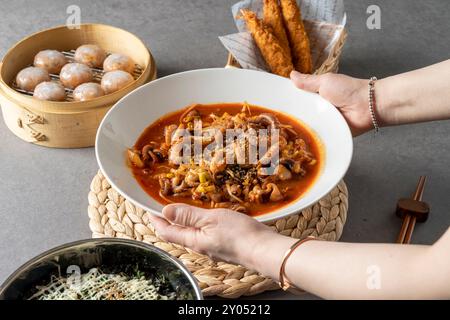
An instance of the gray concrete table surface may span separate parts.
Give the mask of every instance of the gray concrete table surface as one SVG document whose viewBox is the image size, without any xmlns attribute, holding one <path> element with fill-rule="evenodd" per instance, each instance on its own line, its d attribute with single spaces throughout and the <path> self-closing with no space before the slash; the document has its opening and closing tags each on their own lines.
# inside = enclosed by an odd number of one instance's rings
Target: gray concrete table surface
<svg viewBox="0 0 450 320">
<path fill-rule="evenodd" d="M 87 213 L 87 196 L 91 179 L 98 171 L 93 148 L 66 150 L 49 149 L 26 143 L 14 136 L 0 119 L 0 282 L 29 258 L 59 244 L 90 237 Z M 450 155 L 449 151 L 450 122 L 436 122 L 384 129 L 377 137 L 369 134 L 356 138 L 353 161 L 345 179 L 350 191 L 349 213 L 342 240 L 354 242 L 394 242 L 401 223 L 393 214 L 397 198 L 411 195 L 420 174 L 429 176 L 424 196 L 433 209 L 427 224 L 417 226 L 413 238 L 414 243 L 431 244 L 449 227 L 450 223 Z M 80 5 L 82 22 L 99 22 L 113 25 L 126 29 L 140 37 L 150 48 L 156 59 L 159 76 L 192 69 L 224 66 L 227 55 L 217 36 L 236 32 L 229 8 L 237 0 L 199 0 L 195 1 L 165 0 L 138 1 L 110 0 L 87 1 L 83 0 L 57 0 L 10 1 L 0 0 L 0 57 L 22 37 L 45 28 L 66 23 L 66 7 L 72 4 Z M 376 0 L 351 1 L 346 0 L 349 36 L 341 60 L 340 71 L 354 76 L 367 78 L 373 75 L 383 77 L 432 64 L 450 58 L 450 2 L 446 0 L 421 1 L 415 0 L 380 1 Z M 381 30 L 369 30 L 366 26 L 366 9 L 371 3 L 381 7 Z M 258 298 L 298 298 L 281 292 L 261 294 Z M 299 298 L 314 298 L 310 294 Z"/>
</svg>

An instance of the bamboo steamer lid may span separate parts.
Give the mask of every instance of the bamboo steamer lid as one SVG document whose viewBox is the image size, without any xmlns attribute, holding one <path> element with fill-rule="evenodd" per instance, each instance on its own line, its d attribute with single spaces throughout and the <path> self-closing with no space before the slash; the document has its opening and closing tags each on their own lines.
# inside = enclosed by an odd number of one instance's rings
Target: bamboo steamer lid
<svg viewBox="0 0 450 320">
<path fill-rule="evenodd" d="M 93 146 L 97 129 L 103 117 L 112 105 L 131 91 L 156 78 L 156 67 L 155 62 L 149 50 L 143 42 L 134 35 L 124 30 L 111 26 L 99 24 L 82 24 L 79 29 L 70 29 L 65 26 L 61 26 L 45 30 L 34 34 L 20 41 L 6 53 L 0 66 L 0 103 L 5 123 L 12 132 L 25 141 L 48 147 L 65 148 L 76 148 Z M 19 71 L 31 64 L 35 55 L 41 50 L 52 49 L 63 51 L 73 50 L 84 44 L 97 44 L 109 53 L 121 53 L 131 57 L 142 69 L 140 76 L 132 83 L 126 87 L 114 93 L 99 98 L 84 102 L 61 102 L 41 101 L 27 95 L 18 92 L 10 86 Z"/>
</svg>

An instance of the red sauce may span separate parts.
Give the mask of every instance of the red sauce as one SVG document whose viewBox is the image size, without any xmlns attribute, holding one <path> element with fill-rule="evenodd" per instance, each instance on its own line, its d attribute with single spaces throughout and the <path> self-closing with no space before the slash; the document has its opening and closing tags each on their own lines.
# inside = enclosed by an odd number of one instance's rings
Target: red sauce
<svg viewBox="0 0 450 320">
<path fill-rule="evenodd" d="M 252 116 L 264 113 L 270 113 L 275 115 L 279 119 L 280 123 L 291 125 L 301 138 L 305 141 L 309 151 L 313 154 L 317 162 L 314 166 L 308 166 L 306 176 L 294 175 L 291 180 L 278 182 L 277 183 L 281 190 L 286 188 L 284 195 L 284 200 L 276 202 L 269 202 L 260 204 L 254 203 L 251 204 L 248 214 L 252 216 L 256 216 L 271 212 L 289 204 L 303 195 L 312 186 L 319 174 L 323 163 L 323 150 L 320 142 L 313 132 L 298 120 L 283 113 L 257 106 L 252 105 L 251 110 Z M 164 142 L 164 128 L 171 124 L 178 124 L 180 117 L 186 108 L 166 115 L 147 127 L 138 139 L 134 147 L 140 150 L 151 141 L 160 143 Z M 153 198 L 164 205 L 170 203 L 159 195 L 160 187 L 158 179 L 153 177 L 155 174 L 168 172 L 168 163 L 161 163 L 153 166 L 151 174 L 145 174 L 143 169 L 132 167 L 134 176 L 143 189 Z M 220 115 L 226 112 L 232 115 L 239 113 L 242 108 L 242 103 L 223 103 L 221 104 L 202 105 L 196 108 L 202 115 L 202 120 L 207 121 L 206 119 L 211 112 Z M 167 198 L 174 202 L 180 202 L 204 208 L 210 208 L 210 202 L 203 203 L 190 197 L 179 197 L 167 196 Z"/>
</svg>

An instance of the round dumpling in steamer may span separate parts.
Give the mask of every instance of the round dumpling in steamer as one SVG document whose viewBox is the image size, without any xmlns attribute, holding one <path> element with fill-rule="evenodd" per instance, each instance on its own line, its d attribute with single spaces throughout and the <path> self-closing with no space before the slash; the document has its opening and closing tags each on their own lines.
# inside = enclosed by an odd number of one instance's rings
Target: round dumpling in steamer
<svg viewBox="0 0 450 320">
<path fill-rule="evenodd" d="M 92 68 L 101 68 L 106 57 L 106 53 L 103 49 L 96 45 L 89 44 L 87 45 L 83 45 L 77 48 L 75 53 L 74 58 L 76 62 L 84 64 Z"/>
<path fill-rule="evenodd" d="M 135 67 L 135 62 L 128 56 L 121 54 L 117 53 L 113 53 L 106 58 L 103 64 L 103 68 L 105 72 L 115 71 L 116 70 L 120 70 L 133 74 Z"/>
<path fill-rule="evenodd" d="M 60 52 L 56 50 L 43 50 L 36 55 L 34 59 L 34 66 L 39 67 L 46 70 L 52 74 L 59 74 L 59 73 L 64 65 L 67 64 L 67 60 L 65 56 Z"/>
<path fill-rule="evenodd" d="M 105 94 L 104 91 L 101 86 L 97 83 L 89 82 L 90 83 L 85 83 L 80 85 L 76 87 L 73 93 L 73 97 L 75 101 L 85 101 L 94 99 L 102 96 Z"/>
<path fill-rule="evenodd" d="M 47 81 L 41 83 L 37 85 L 34 91 L 33 97 L 34 97 L 40 100 L 55 101 L 64 101 L 66 97 L 65 89 L 60 83 L 51 81 Z"/>
<path fill-rule="evenodd" d="M 64 86 L 68 88 L 73 89 L 83 83 L 90 82 L 93 80 L 93 73 L 91 69 L 87 66 L 83 64 L 77 63 L 69 63 L 64 66 L 61 71 L 60 76 L 60 80 Z"/>
<path fill-rule="evenodd" d="M 117 91 L 125 87 L 134 81 L 134 79 L 130 73 L 121 70 L 117 70 L 115 71 L 107 72 L 103 77 L 101 81 L 101 85 L 106 94 L 109 94 Z"/>
<path fill-rule="evenodd" d="M 19 72 L 16 77 L 16 83 L 19 88 L 26 91 L 32 92 L 38 84 L 47 81 L 51 80 L 49 73 L 45 70 L 41 68 L 35 67 L 27 67 Z"/>
</svg>

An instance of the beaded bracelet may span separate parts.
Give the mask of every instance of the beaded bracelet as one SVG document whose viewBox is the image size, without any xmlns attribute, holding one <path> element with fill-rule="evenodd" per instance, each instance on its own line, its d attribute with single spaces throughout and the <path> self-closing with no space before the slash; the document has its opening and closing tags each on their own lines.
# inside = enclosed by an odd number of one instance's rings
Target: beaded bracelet
<svg viewBox="0 0 450 320">
<path fill-rule="evenodd" d="M 379 130 L 379 125 L 376 117 L 375 110 L 376 102 L 374 89 L 375 91 L 375 81 L 377 81 L 377 77 L 371 77 L 369 81 L 369 86 L 368 84 L 369 92 L 369 107 L 372 123 L 374 127 L 376 134 Z"/>
</svg>

